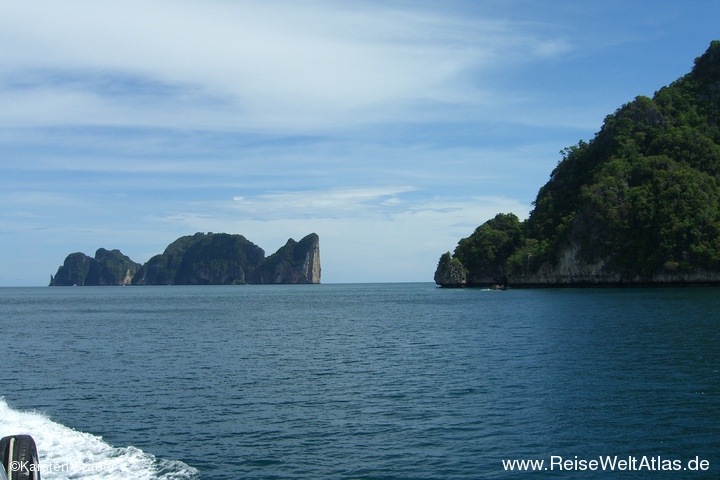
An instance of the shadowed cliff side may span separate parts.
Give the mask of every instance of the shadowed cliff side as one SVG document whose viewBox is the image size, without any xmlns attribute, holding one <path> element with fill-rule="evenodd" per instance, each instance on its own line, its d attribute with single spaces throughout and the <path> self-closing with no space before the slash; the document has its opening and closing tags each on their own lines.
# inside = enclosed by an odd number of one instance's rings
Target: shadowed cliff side
<svg viewBox="0 0 720 480">
<path fill-rule="evenodd" d="M 321 272 L 319 250 L 319 236 L 313 232 L 298 242 L 291 239 L 275 253 L 266 259 L 254 272 L 251 283 L 268 284 L 315 284 L 320 283 Z"/>
</svg>

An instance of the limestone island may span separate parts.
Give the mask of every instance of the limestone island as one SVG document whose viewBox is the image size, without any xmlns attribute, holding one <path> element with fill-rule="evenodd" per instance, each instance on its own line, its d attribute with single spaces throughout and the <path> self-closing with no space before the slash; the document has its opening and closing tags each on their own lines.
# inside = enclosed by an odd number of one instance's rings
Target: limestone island
<svg viewBox="0 0 720 480">
<path fill-rule="evenodd" d="M 655 93 L 653 98 L 641 96 L 606 117 L 601 129 L 592 140 L 562 150 L 562 159 L 538 193 L 529 217 L 522 222 L 513 214 L 500 214 L 481 225 L 468 237 L 460 240 L 452 255 L 449 251 L 440 257 L 434 279 L 442 287 L 482 286 L 488 287 L 633 286 L 720 285 L 720 41 L 713 41 L 707 51 L 696 59 L 691 72 Z"/>
<path fill-rule="evenodd" d="M 320 284 L 321 273 L 318 235 L 314 233 L 308 235 L 298 242 L 291 238 L 275 253 L 266 258 L 264 250 L 240 235 L 221 233 L 197 233 L 190 236 L 180 237 L 169 245 L 162 254 L 154 256 L 143 265 L 135 262 L 117 250 L 98 249 L 94 258 L 81 253 L 73 253 L 67 256 L 64 263 L 50 281 L 50 286 L 155 285 L 217 285 L 242 284 Z"/>
</svg>

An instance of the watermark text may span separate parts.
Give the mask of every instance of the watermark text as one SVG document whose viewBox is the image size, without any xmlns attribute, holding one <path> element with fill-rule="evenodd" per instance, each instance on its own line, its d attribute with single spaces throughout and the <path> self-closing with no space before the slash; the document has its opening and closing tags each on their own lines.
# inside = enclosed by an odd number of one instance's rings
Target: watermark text
<svg viewBox="0 0 720 480">
<path fill-rule="evenodd" d="M 616 456 L 600 456 L 592 458 L 580 458 L 576 456 L 569 458 L 554 455 L 547 459 L 516 459 L 502 460 L 503 470 L 508 471 L 571 471 L 575 472 L 590 471 L 689 471 L 704 472 L 710 469 L 710 462 L 697 456 L 686 461 L 658 456 Z"/>
<path fill-rule="evenodd" d="M 111 471 L 116 469 L 116 466 L 106 463 L 64 463 L 46 462 L 36 463 L 28 461 L 11 461 L 9 465 L 9 471 L 29 475 L 34 472 L 45 473 L 53 472 L 56 473 L 98 473 Z"/>
</svg>

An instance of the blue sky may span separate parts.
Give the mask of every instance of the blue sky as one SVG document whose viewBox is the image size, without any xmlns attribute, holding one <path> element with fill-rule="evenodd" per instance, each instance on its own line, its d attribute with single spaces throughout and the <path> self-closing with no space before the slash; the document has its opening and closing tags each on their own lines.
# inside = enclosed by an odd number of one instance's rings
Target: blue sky
<svg viewBox="0 0 720 480">
<path fill-rule="evenodd" d="M 690 71 L 694 61 L 719 35 L 720 3 L 713 1 L 480 1 L 306 1 L 154 0 L 21 2 L 0 0 L 0 286 L 46 285 L 68 253 L 117 248 L 137 262 L 145 262 L 179 236 L 208 231 L 242 234 L 271 254 L 291 238 L 315 232 L 320 236 L 323 283 L 431 281 L 439 256 L 498 212 L 513 212 L 525 219 L 537 192 L 561 157 L 560 149 L 591 139 L 607 115 L 638 95 L 649 95 Z"/>
</svg>

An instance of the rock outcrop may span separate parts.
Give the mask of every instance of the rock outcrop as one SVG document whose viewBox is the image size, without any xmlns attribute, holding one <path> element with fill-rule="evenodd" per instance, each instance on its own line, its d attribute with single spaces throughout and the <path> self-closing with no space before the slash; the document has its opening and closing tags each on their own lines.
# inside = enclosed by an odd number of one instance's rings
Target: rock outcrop
<svg viewBox="0 0 720 480">
<path fill-rule="evenodd" d="M 434 276 L 434 280 L 436 283 L 445 287 L 463 287 L 467 285 L 466 275 L 462 265 L 458 259 L 452 258 L 449 251 L 441 256 L 439 263 Z"/>
<path fill-rule="evenodd" d="M 94 258 L 79 252 L 68 255 L 63 265 L 58 270 L 55 276 L 51 276 L 50 286 L 95 286 L 118 285 L 128 285 L 137 271 L 141 268 L 140 264 L 133 261 L 118 250 L 108 250 L 101 248 L 97 250 Z"/>
<path fill-rule="evenodd" d="M 180 237 L 169 245 L 162 254 L 156 255 L 143 265 L 134 262 L 116 250 L 99 249 L 94 259 L 80 252 L 69 255 L 50 282 L 50 286 L 129 285 L 216 285 L 239 284 L 275 284 L 320 283 L 321 276 L 318 234 L 312 233 L 298 242 L 291 239 L 274 254 L 266 258 L 264 250 L 241 235 L 205 233 L 197 233 L 189 236 Z"/>
</svg>

